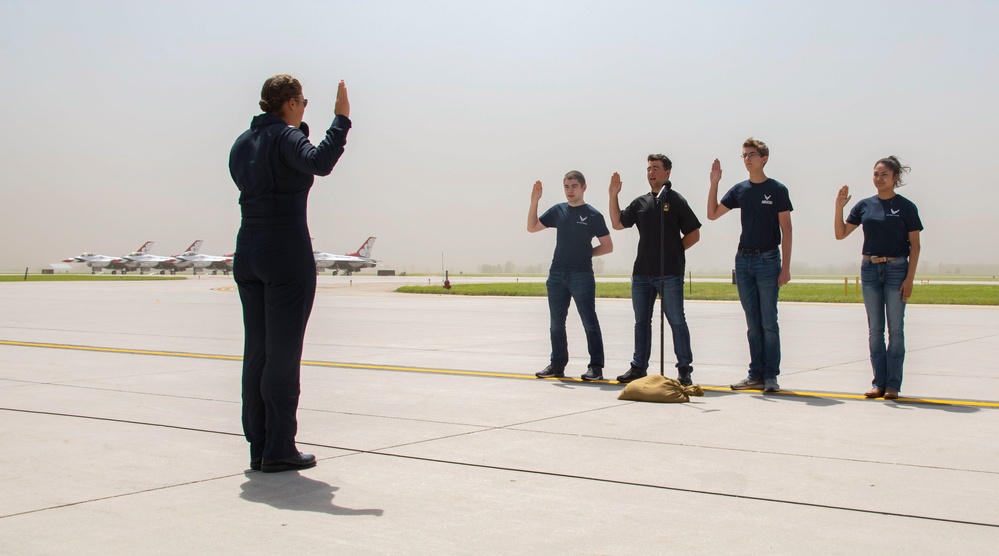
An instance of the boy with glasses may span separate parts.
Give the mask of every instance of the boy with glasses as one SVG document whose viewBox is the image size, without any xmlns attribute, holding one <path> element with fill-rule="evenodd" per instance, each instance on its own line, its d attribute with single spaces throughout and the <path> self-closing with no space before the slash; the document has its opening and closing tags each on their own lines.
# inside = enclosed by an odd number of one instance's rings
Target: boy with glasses
<svg viewBox="0 0 999 556">
<path fill-rule="evenodd" d="M 786 186 L 765 175 L 764 168 L 770 152 L 764 143 L 751 137 L 743 143 L 742 157 L 750 178 L 735 185 L 718 202 L 718 186 L 722 176 L 720 162 L 716 158 L 712 164 L 707 205 L 707 218 L 714 221 L 732 209 L 740 208 L 742 228 L 735 261 L 736 280 L 739 296 L 746 316 L 751 360 L 747 378 L 730 386 L 734 390 L 762 389 L 766 392 L 776 392 L 780 389 L 777 379 L 781 358 L 777 308 L 778 288 L 789 282 L 792 241 L 792 230 L 790 213 L 793 209 Z"/>
</svg>

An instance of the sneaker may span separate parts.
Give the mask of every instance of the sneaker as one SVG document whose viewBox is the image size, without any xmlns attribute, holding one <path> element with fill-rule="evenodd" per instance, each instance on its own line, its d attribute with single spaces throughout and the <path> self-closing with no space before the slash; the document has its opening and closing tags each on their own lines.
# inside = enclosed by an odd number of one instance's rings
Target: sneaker
<svg viewBox="0 0 999 556">
<path fill-rule="evenodd" d="M 764 383 L 764 392 L 776 392 L 780 391 L 780 387 L 776 379 L 766 379 Z"/>
<path fill-rule="evenodd" d="M 580 377 L 584 381 L 594 381 L 603 380 L 602 371 L 601 367 L 590 366 L 585 374 Z"/>
<path fill-rule="evenodd" d="M 564 377 L 564 370 L 555 368 L 551 365 L 549 365 L 541 371 L 537 372 L 536 375 L 537 378 L 560 378 Z"/>
<path fill-rule="evenodd" d="M 633 364 L 626 373 L 622 375 L 618 376 L 616 380 L 620 383 L 629 383 L 637 379 L 647 376 L 646 370 L 635 367 Z"/>
<path fill-rule="evenodd" d="M 737 383 L 730 386 L 731 390 L 748 390 L 763 389 L 765 384 L 762 381 L 748 377 Z"/>
<path fill-rule="evenodd" d="M 693 385 L 692 384 L 691 374 L 693 370 L 690 366 L 685 367 L 678 367 L 678 380 L 682 385 L 687 386 Z"/>
</svg>

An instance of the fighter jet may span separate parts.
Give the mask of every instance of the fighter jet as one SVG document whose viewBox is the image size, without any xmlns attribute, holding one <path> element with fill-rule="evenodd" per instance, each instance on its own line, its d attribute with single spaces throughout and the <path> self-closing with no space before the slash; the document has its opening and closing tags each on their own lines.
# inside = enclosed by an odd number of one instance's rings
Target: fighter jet
<svg viewBox="0 0 999 556">
<path fill-rule="evenodd" d="M 224 275 L 228 275 L 232 269 L 232 265 L 233 255 L 216 256 L 203 254 L 199 252 L 204 240 L 196 240 L 184 253 L 175 256 L 177 268 L 191 268 L 193 273 L 197 274 L 199 269 L 204 269 L 211 270 L 213 275 L 221 270 Z"/>
<path fill-rule="evenodd" d="M 96 254 L 92 252 L 85 252 L 78 256 L 63 259 L 63 263 L 84 263 L 92 269 L 92 274 L 96 274 L 100 268 L 101 272 L 103 269 L 108 268 L 112 270 L 112 274 L 116 274 L 119 269 L 123 274 L 126 270 L 124 262 L 122 258 Z"/>
<path fill-rule="evenodd" d="M 146 270 L 158 269 L 162 271 L 167 269 L 176 259 L 172 257 L 166 257 L 149 254 L 149 249 L 154 245 L 154 241 L 147 241 L 143 246 L 123 257 L 125 269 L 122 269 L 122 275 L 128 271 L 138 269 L 140 274 L 144 274 Z"/>
<path fill-rule="evenodd" d="M 340 255 L 314 251 L 314 256 L 318 273 L 328 267 L 334 275 L 340 273 L 351 275 L 355 272 L 365 268 L 375 267 L 377 262 L 375 259 L 371 258 L 371 253 L 376 237 L 369 237 L 356 252 Z"/>
</svg>

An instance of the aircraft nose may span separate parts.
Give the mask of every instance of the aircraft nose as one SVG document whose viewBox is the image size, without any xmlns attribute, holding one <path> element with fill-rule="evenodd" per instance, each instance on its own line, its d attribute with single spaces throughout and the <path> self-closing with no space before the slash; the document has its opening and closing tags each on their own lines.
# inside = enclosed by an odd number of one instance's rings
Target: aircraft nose
<svg viewBox="0 0 999 556">
<path fill-rule="evenodd" d="M 76 259 L 74 258 L 66 258 L 61 261 L 65 263 L 70 263 L 75 262 Z"/>
</svg>

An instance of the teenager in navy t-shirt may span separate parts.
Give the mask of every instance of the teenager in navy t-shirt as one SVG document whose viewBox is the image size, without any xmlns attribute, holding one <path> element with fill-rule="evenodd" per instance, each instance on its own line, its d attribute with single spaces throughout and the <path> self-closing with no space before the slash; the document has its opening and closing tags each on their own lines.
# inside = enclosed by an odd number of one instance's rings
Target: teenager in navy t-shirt
<svg viewBox="0 0 999 556">
<path fill-rule="evenodd" d="M 834 228 L 836 239 L 844 239 L 859 226 L 863 227 L 864 236 L 861 272 L 864 302 L 868 317 L 870 358 L 874 376 L 871 389 L 864 395 L 869 398 L 897 399 L 901 387 L 905 349 L 904 342 L 904 308 L 911 294 L 920 251 L 920 232 L 923 228 L 916 205 L 894 191 L 903 185 L 902 174 L 909 172 L 909 167 L 902 165 L 896 157 L 890 156 L 878 161 L 874 168 L 873 181 L 878 194 L 861 200 L 853 208 L 844 222 L 844 208 L 851 198 L 848 186 L 843 185 L 837 196 Z M 886 321 L 888 333 L 887 348 L 885 341 Z"/>
<path fill-rule="evenodd" d="M 779 391 L 778 377 L 781 357 L 777 309 L 778 288 L 790 281 L 790 264 L 792 241 L 791 216 L 792 207 L 787 188 L 781 183 L 766 176 L 764 171 L 769 155 L 769 148 L 761 141 L 749 137 L 743 144 L 742 157 L 750 179 L 736 184 L 718 201 L 718 186 L 722 176 L 720 162 L 715 158 L 711 169 L 707 211 L 708 220 L 715 220 L 732 209 L 740 208 L 742 228 L 735 261 L 736 279 L 740 300 L 746 315 L 751 360 L 747 377 L 730 387 L 735 390 L 761 389 L 767 392 Z"/>
<path fill-rule="evenodd" d="M 570 299 L 574 301 L 585 331 L 590 358 L 587 371 L 581 378 L 585 380 L 603 380 L 604 352 L 601 332 L 595 309 L 595 281 L 592 266 L 592 257 L 611 253 L 613 246 L 603 215 L 583 200 L 586 187 L 584 175 L 577 171 L 570 171 L 564 176 L 563 185 L 567 202 L 555 205 L 538 218 L 538 205 L 543 192 L 540 180 L 534 184 L 528 218 L 528 232 L 536 232 L 549 228 L 557 228 L 556 246 L 546 286 L 550 311 L 550 330 L 552 350 L 549 365 L 535 375 L 539 378 L 562 378 L 568 361 L 566 321 Z M 595 248 L 591 245 L 595 236 L 599 243 Z"/>
</svg>

